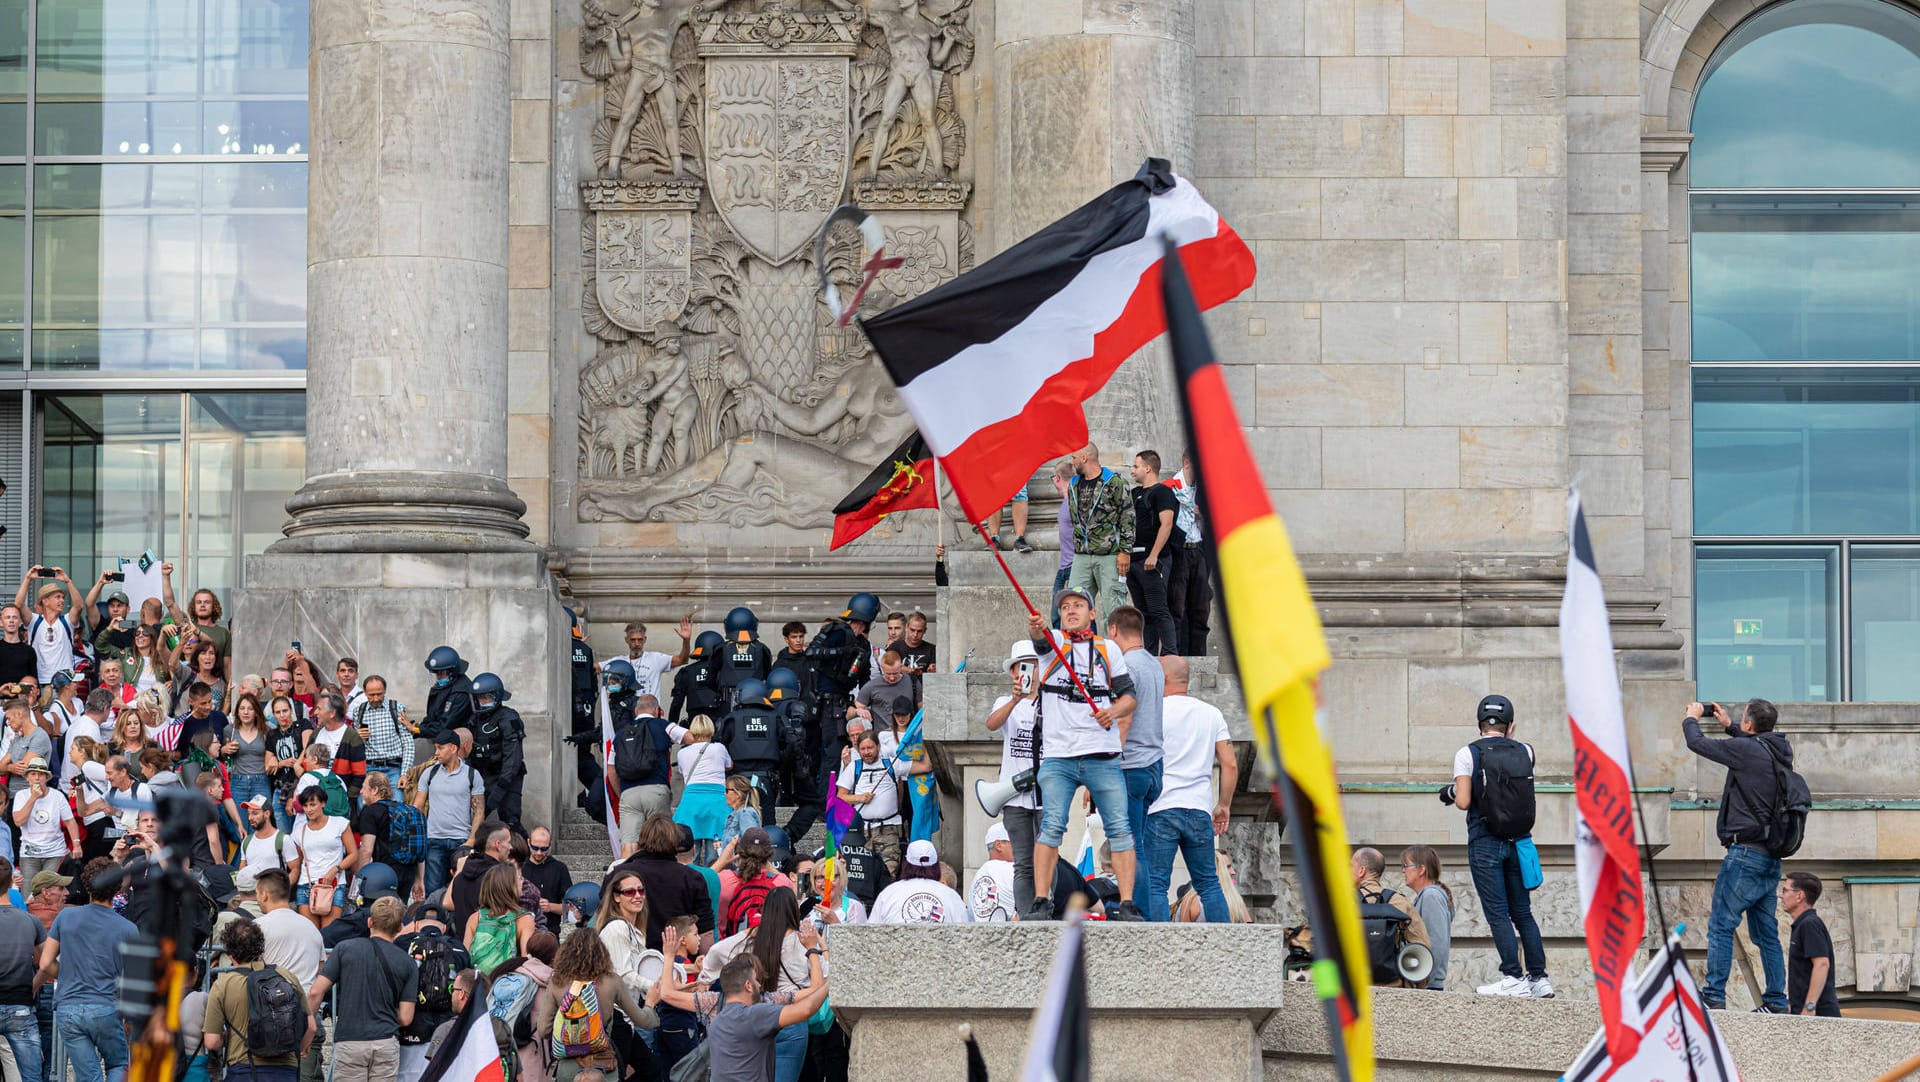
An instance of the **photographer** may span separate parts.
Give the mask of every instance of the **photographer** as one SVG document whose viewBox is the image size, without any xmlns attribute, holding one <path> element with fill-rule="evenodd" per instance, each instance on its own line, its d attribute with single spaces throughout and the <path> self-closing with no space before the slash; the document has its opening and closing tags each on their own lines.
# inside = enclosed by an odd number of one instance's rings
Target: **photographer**
<svg viewBox="0 0 1920 1082">
<path fill-rule="evenodd" d="M 999 781 L 1020 790 L 1002 807 L 1001 816 L 1012 849 L 1014 913 L 1026 913 L 1035 894 L 1033 855 L 1039 824 L 1039 794 L 1033 778 L 1040 760 L 1034 732 L 1035 710 L 1038 697 L 1038 656 L 1032 640 L 1020 640 L 1012 646 L 1006 667 L 1010 675 L 1012 694 L 999 697 L 985 722 L 987 729 L 1000 734 L 1003 744 Z"/>
<path fill-rule="evenodd" d="M 1716 825 L 1717 838 L 1727 851 L 1715 881 L 1707 933 L 1707 971 L 1701 994 L 1706 1007 L 1723 1009 L 1736 929 L 1744 917 L 1752 941 L 1760 953 L 1765 981 L 1764 1008 L 1771 1013 L 1787 1013 L 1786 967 L 1775 916 L 1775 891 L 1781 877 L 1781 862 L 1765 847 L 1772 825 L 1776 788 L 1775 762 L 1791 770 L 1794 749 L 1775 728 L 1779 714 L 1773 703 L 1756 697 L 1747 704 L 1737 726 L 1720 704 L 1693 703 L 1688 708 L 1682 726 L 1688 750 L 1727 769 Z M 1730 739 L 1706 738 L 1699 722 L 1710 715 Z"/>
<path fill-rule="evenodd" d="M 1469 865 L 1500 961 L 1501 981 L 1477 988 L 1481 994 L 1539 998 L 1553 998 L 1540 931 L 1531 911 L 1529 892 L 1524 882 L 1516 842 L 1529 838 L 1534 819 L 1533 747 L 1510 738 L 1514 723 L 1514 705 L 1503 695 L 1484 696 L 1476 711 L 1481 737 L 1455 753 L 1452 771 L 1455 781 L 1440 792 L 1441 803 L 1458 805 L 1467 815 Z"/>
<path fill-rule="evenodd" d="M 73 669 L 76 656 L 76 622 L 84 624 L 84 616 L 79 613 L 81 598 L 78 590 L 62 567 L 33 567 L 28 569 L 16 593 L 14 604 L 24 609 L 28 603 L 29 586 L 37 578 L 50 578 L 56 581 L 43 584 L 34 596 L 33 614 L 27 626 L 28 640 L 35 652 L 37 676 L 43 682 L 50 680 L 55 672 Z M 69 615 L 70 602 L 74 611 Z"/>
</svg>

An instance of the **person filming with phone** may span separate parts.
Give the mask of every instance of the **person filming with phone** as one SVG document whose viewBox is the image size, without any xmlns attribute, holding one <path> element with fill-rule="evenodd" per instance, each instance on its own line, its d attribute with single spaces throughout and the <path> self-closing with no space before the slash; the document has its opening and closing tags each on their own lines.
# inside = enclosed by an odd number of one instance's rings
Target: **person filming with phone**
<svg viewBox="0 0 1920 1082">
<path fill-rule="evenodd" d="M 1781 779 L 1790 778 L 1794 751 L 1784 735 L 1775 731 L 1779 712 L 1774 704 L 1758 697 L 1747 702 L 1737 725 L 1720 703 L 1691 703 L 1682 724 L 1688 750 L 1727 769 L 1716 824 L 1717 837 L 1727 851 L 1715 881 L 1708 926 L 1707 971 L 1701 993 L 1707 1008 L 1723 1008 L 1733 953 L 1735 931 L 1743 918 L 1761 958 L 1765 982 L 1762 1009 L 1769 1013 L 1788 1013 L 1786 967 L 1775 915 L 1776 888 L 1782 875 L 1778 835 L 1781 824 L 1776 823 L 1776 797 Z M 1714 739 L 1703 734 L 1701 722 L 1709 717 L 1730 739 Z"/>
<path fill-rule="evenodd" d="M 1013 787 L 1016 793 L 1002 806 L 1001 817 L 1012 849 L 1014 913 L 1026 913 L 1031 906 L 1035 891 L 1033 854 L 1040 820 L 1037 774 L 1039 750 L 1035 743 L 1035 720 L 1039 686 L 1037 649 L 1031 639 L 1014 642 L 1007 662 L 1012 694 L 1000 696 L 986 720 L 986 728 L 1000 734 L 1003 744 L 999 782 Z"/>
</svg>

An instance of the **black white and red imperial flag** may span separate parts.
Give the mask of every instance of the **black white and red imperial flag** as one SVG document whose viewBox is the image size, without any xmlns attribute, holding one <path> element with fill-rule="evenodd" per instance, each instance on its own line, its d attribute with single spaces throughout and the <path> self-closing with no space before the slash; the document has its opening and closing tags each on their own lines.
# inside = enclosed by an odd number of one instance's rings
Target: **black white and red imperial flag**
<svg viewBox="0 0 1920 1082">
<path fill-rule="evenodd" d="M 836 550 L 863 535 L 888 514 L 915 508 L 938 508 L 938 499 L 934 476 L 932 455 L 920 433 L 915 431 L 886 460 L 878 465 L 834 509 L 834 526 L 829 550 Z"/>
<path fill-rule="evenodd" d="M 1125 359 L 1167 329 L 1160 283 L 1165 236 L 1174 239 L 1200 309 L 1230 300 L 1253 283 L 1256 269 L 1251 251 L 1190 182 L 1174 174 L 1167 160 L 1148 159 L 1138 174 L 957 279 L 861 322 L 971 520 L 985 520 L 1023 486 L 1041 465 L 1085 447 L 1089 437 L 1082 404 L 1103 386 Z"/>
</svg>

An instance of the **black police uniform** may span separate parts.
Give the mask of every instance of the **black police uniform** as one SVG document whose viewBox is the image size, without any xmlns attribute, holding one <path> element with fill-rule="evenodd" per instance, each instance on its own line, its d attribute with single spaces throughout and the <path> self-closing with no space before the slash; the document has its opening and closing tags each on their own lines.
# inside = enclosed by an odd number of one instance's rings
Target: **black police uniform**
<svg viewBox="0 0 1920 1082">
<path fill-rule="evenodd" d="M 595 714 L 598 699 L 593 652 L 589 643 L 583 638 L 572 638 L 570 664 L 571 672 L 572 708 L 571 732 L 575 743 L 577 777 L 583 792 L 589 791 L 595 779 L 600 776 L 599 765 L 593 754 L 593 747 L 597 744 L 599 726 Z"/>
<path fill-rule="evenodd" d="M 727 749 L 736 773 L 758 780 L 764 811 L 769 817 L 778 800 L 778 772 L 783 749 L 778 721 L 774 708 L 764 702 L 743 704 L 734 708 L 720 723 L 716 737 Z"/>
<path fill-rule="evenodd" d="M 524 758 L 524 723 L 517 711 L 505 705 L 496 705 L 493 710 L 476 712 L 473 721 L 474 742 L 472 763 L 485 780 L 485 807 L 489 816 L 505 823 L 519 833 L 526 834 L 521 823 L 523 779 L 527 773 Z"/>
<path fill-rule="evenodd" d="M 456 673 L 450 683 L 444 686 L 435 685 L 429 692 L 426 710 L 420 728 L 420 736 L 432 740 L 442 732 L 457 728 L 471 728 L 473 707 L 471 679 L 463 671 Z"/>
<path fill-rule="evenodd" d="M 668 718 L 669 723 L 688 725 L 693 717 L 704 715 L 717 720 L 724 710 L 723 703 L 717 680 L 716 657 L 706 657 L 680 667 L 675 674 Z"/>
<path fill-rule="evenodd" d="M 737 705 L 737 686 L 748 679 L 765 681 L 770 673 L 773 661 L 772 651 L 757 638 L 726 642 L 716 654 L 714 663 L 716 667 L 716 682 L 723 702 L 729 706 Z"/>
</svg>

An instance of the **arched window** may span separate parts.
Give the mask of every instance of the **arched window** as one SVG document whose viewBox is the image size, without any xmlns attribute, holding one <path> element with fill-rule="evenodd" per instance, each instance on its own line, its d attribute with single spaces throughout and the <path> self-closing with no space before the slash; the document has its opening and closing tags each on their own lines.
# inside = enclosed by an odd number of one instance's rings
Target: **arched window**
<svg viewBox="0 0 1920 1082">
<path fill-rule="evenodd" d="M 1920 700 L 1920 507 L 1920 15 L 1889 0 L 1782 0 L 1739 24 L 1708 59 L 1697 94 L 1689 163 L 1697 663 L 1702 697 L 1737 698 L 1759 695 L 1784 700 Z"/>
</svg>

